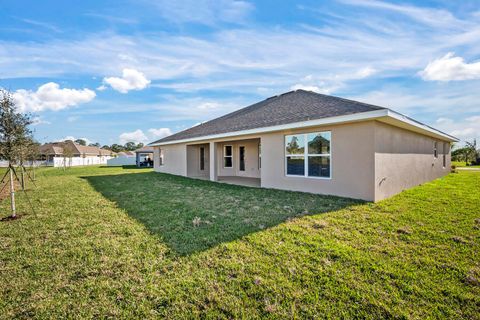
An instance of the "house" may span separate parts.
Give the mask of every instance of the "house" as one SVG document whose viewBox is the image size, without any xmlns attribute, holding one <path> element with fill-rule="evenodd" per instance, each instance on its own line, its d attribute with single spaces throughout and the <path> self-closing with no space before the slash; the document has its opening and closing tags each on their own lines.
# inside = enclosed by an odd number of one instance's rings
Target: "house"
<svg viewBox="0 0 480 320">
<path fill-rule="evenodd" d="M 153 165 L 153 154 L 154 152 L 153 147 L 148 146 L 144 146 L 144 147 L 138 149 L 134 151 L 136 155 L 136 163 L 137 167 L 152 167 Z"/>
<path fill-rule="evenodd" d="M 155 171 L 189 177 L 264 187 L 340 196 L 375 201 L 385 199 L 404 190 L 445 175 L 450 171 L 450 145 L 456 138 L 387 108 L 302 90 L 297 90 L 272 97 L 242 109 L 185 130 L 151 143 L 154 148 Z"/>
<path fill-rule="evenodd" d="M 116 154 L 116 157 L 107 160 L 107 166 L 127 166 L 131 165 L 132 166 L 136 165 L 136 156 L 135 152 L 131 151 L 121 151 Z"/>
<path fill-rule="evenodd" d="M 39 147 L 39 159 L 44 161 L 45 165 L 54 167 L 71 166 L 78 166 L 91 165 L 106 164 L 108 160 L 114 157 L 114 153 L 112 151 L 92 146 L 84 146 L 76 143 L 70 140 L 59 142 L 47 143 Z"/>
</svg>

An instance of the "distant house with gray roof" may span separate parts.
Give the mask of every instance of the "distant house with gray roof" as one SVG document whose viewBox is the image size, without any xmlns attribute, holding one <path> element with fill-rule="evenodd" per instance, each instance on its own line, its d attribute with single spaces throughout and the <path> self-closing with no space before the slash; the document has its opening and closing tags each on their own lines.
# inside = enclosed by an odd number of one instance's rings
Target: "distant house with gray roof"
<svg viewBox="0 0 480 320">
<path fill-rule="evenodd" d="M 148 144 L 154 148 L 155 171 L 230 183 L 341 196 L 376 201 L 389 197 L 403 190 L 447 174 L 450 170 L 450 145 L 456 138 L 387 108 L 302 90 L 296 90 L 272 97 L 239 110 Z"/>
</svg>

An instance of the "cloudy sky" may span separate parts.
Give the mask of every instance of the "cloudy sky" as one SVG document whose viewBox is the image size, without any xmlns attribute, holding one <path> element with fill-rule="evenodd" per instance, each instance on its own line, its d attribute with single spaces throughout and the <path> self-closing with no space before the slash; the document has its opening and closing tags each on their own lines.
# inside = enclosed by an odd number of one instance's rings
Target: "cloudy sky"
<svg viewBox="0 0 480 320">
<path fill-rule="evenodd" d="M 249 1 L 215 0 L 156 1 L 138 0 L 30 1 L 3 1 L 0 5 L 0 86 L 13 92 L 18 107 L 35 115 L 35 137 L 42 142 L 74 137 L 104 144 L 123 143 L 129 141 L 148 142 L 242 107 L 273 95 L 300 88 L 353 99 L 388 107 L 452 134 L 462 139 L 480 138 L 480 1 L 451 1 L 445 0 L 414 2 L 362 0 L 314 1 Z"/>
</svg>

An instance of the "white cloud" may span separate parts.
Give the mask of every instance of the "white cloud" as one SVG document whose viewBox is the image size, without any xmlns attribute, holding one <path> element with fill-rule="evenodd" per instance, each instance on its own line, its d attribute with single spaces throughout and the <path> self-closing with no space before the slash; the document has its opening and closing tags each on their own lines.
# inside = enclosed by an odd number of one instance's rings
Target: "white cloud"
<svg viewBox="0 0 480 320">
<path fill-rule="evenodd" d="M 16 104 L 22 112 L 36 112 L 46 110 L 52 110 L 56 111 L 88 102 L 94 99 L 96 95 L 94 91 L 86 88 L 80 90 L 64 88 L 62 90 L 57 83 L 50 82 L 41 86 L 35 91 L 20 89 L 12 93 Z"/>
<path fill-rule="evenodd" d="M 199 109 L 202 110 L 208 110 L 217 109 L 221 107 L 222 106 L 218 103 L 214 102 L 204 102 L 206 103 L 202 103 L 196 107 Z"/>
<path fill-rule="evenodd" d="M 455 56 L 453 52 L 449 52 L 444 56 L 429 63 L 420 74 L 423 79 L 427 81 L 441 81 L 464 80 L 480 79 L 480 62 L 466 63 L 462 57 Z"/>
<path fill-rule="evenodd" d="M 126 93 L 131 90 L 140 90 L 144 89 L 149 85 L 151 81 L 146 78 L 144 74 L 138 71 L 139 70 L 124 68 L 122 74 L 122 78 L 116 77 L 107 77 L 103 79 L 104 83 L 110 85 L 113 89 L 122 93 Z M 105 89 L 103 85 L 97 89 L 101 91 Z"/>
<path fill-rule="evenodd" d="M 366 67 L 359 70 L 355 73 L 351 79 L 363 79 L 371 76 L 377 72 L 378 71 L 371 67 Z"/>
<path fill-rule="evenodd" d="M 70 116 L 68 117 L 67 118 L 67 122 L 74 122 L 78 120 L 80 118 L 77 116 Z"/>
<path fill-rule="evenodd" d="M 466 118 L 467 121 L 472 122 L 479 124 L 480 124 L 480 115 L 476 116 L 473 116 Z"/>
<path fill-rule="evenodd" d="M 171 128 L 149 128 L 146 135 L 141 129 L 134 130 L 136 131 L 122 133 L 119 137 L 119 143 L 123 145 L 128 142 L 143 143 L 151 142 L 151 141 L 163 138 L 172 134 Z"/>
<path fill-rule="evenodd" d="M 212 26 L 220 22 L 225 22 L 241 24 L 247 21 L 248 17 L 255 7 L 250 2 L 238 0 L 218 0 L 214 1 L 206 0 L 186 0 L 180 1 L 158 0 L 150 3 L 155 4 L 163 18 L 176 23 L 181 23 L 192 22 Z"/>
<path fill-rule="evenodd" d="M 32 118 L 32 125 L 35 126 L 45 124 L 51 124 L 51 122 L 44 120 L 40 117 L 38 116 Z"/>
<path fill-rule="evenodd" d="M 152 128 L 148 130 L 148 131 L 152 139 L 159 139 L 163 138 L 172 134 L 172 133 L 171 129 L 167 128 L 162 128 L 154 129 L 156 128 Z"/>
<path fill-rule="evenodd" d="M 138 129 L 132 132 L 127 132 L 120 134 L 119 139 L 120 144 L 126 144 L 127 142 L 144 143 L 148 141 L 148 138 L 141 129 Z"/>
<path fill-rule="evenodd" d="M 448 118 L 440 117 L 442 118 L 438 118 L 436 121 L 437 124 L 449 124 L 453 123 L 453 120 Z"/>
<path fill-rule="evenodd" d="M 451 135 L 452 135 L 458 138 L 463 138 L 473 136 L 475 133 L 476 135 L 476 130 L 473 128 L 466 128 L 462 129 L 459 129 L 451 131 Z"/>
<path fill-rule="evenodd" d="M 436 27 L 443 26 L 447 26 L 451 27 L 460 22 L 448 11 L 440 9 L 428 8 L 416 6 L 400 4 L 396 4 L 375 0 L 340 0 L 343 2 L 349 4 L 386 10 L 401 14 L 424 24 Z"/>
<path fill-rule="evenodd" d="M 302 90 L 311 91 L 319 93 L 323 92 L 322 91 L 318 86 L 313 86 L 300 84 L 296 84 L 290 87 L 291 90 Z"/>
</svg>

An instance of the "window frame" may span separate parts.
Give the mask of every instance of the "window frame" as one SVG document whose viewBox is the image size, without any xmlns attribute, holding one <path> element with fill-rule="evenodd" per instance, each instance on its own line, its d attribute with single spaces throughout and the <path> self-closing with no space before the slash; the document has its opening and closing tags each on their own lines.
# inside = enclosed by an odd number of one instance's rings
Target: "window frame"
<svg viewBox="0 0 480 320">
<path fill-rule="evenodd" d="M 223 168 L 232 169 L 233 167 L 233 145 L 224 145 L 223 148 Z M 225 166 L 225 158 L 230 158 L 231 160 L 231 166 Z M 226 148 L 229 147 L 231 148 L 231 155 L 229 156 L 226 155 Z"/>
<path fill-rule="evenodd" d="M 159 148 L 159 166 L 163 166 L 165 165 L 164 158 L 164 152 L 162 148 Z"/>
<path fill-rule="evenodd" d="M 447 153 L 449 149 L 449 144 L 447 142 L 443 142 L 443 151 L 442 160 L 443 168 L 446 168 L 447 158 Z"/>
<path fill-rule="evenodd" d="M 200 147 L 199 148 L 199 170 L 201 171 L 205 171 L 205 148 L 206 147 L 202 146 Z"/>
<path fill-rule="evenodd" d="M 438 157 L 438 141 L 434 141 L 433 146 L 433 155 L 436 160 Z"/>
<path fill-rule="evenodd" d="M 262 154 L 261 151 L 261 141 L 258 145 L 258 168 L 260 171 L 261 167 Z"/>
<path fill-rule="evenodd" d="M 238 159 L 239 161 L 238 166 L 238 170 L 241 172 L 245 172 L 246 170 L 246 147 L 243 145 L 239 145 L 238 148 Z M 241 148 L 243 148 L 243 161 L 242 158 L 242 153 Z M 242 160 L 243 162 L 243 171 L 242 168 Z"/>
<path fill-rule="evenodd" d="M 314 179 L 327 180 L 331 180 L 333 176 L 332 166 L 333 160 L 332 162 L 333 139 L 332 130 L 327 130 L 325 131 L 320 131 L 301 133 L 293 133 L 284 135 L 284 147 L 283 145 L 284 153 L 284 175 L 287 177 L 301 178 Z M 308 154 L 308 135 L 313 134 L 322 134 L 325 133 L 330 133 L 330 137 L 329 154 Z M 309 176 L 308 167 L 308 158 L 316 156 L 323 157 L 329 157 L 329 173 L 330 173 L 329 177 Z M 304 142 L 304 154 L 287 154 L 286 147 L 287 137 L 290 136 L 303 136 Z M 296 175 L 288 174 L 287 165 L 287 157 L 297 157 L 304 157 L 304 175 Z"/>
</svg>

